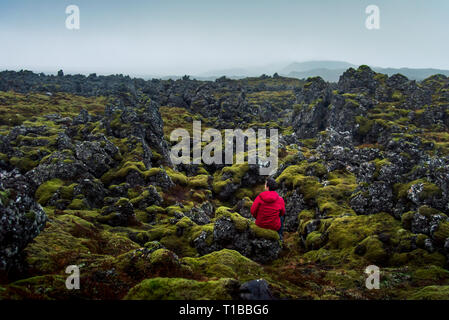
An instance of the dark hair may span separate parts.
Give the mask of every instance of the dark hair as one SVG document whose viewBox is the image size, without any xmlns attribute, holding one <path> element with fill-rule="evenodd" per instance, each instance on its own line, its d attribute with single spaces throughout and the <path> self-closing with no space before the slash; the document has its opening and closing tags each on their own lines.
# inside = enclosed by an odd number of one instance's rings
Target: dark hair
<svg viewBox="0 0 449 320">
<path fill-rule="evenodd" d="M 275 191 L 278 187 L 278 185 L 274 178 L 270 177 L 268 178 L 267 178 L 266 182 L 267 188 L 268 186 L 269 191 Z"/>
</svg>

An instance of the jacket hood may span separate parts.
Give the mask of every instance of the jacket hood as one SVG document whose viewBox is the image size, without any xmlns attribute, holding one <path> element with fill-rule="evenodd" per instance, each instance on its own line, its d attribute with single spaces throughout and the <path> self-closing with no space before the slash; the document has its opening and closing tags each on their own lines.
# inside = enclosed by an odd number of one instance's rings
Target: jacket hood
<svg viewBox="0 0 449 320">
<path fill-rule="evenodd" d="M 275 191 L 265 191 L 260 194 L 260 197 L 264 202 L 269 203 L 275 202 L 279 197 L 278 193 Z"/>
</svg>

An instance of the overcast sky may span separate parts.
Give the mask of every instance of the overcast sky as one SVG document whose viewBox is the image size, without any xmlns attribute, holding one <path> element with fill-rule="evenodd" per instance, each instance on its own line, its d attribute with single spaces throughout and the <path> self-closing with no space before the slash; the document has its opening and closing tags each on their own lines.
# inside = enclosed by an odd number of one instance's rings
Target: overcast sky
<svg viewBox="0 0 449 320">
<path fill-rule="evenodd" d="M 63 68 L 66 72 L 96 73 L 100 74 L 119 73 L 138 75 L 199 74 L 210 70 L 247 67 L 307 60 L 341 60 L 353 63 L 385 67 L 428 67 L 449 69 L 449 0 L 338 0 L 145 0 L 56 0 L 0 0 L 0 69 L 53 72 Z M 375 3 L 380 9 L 380 30 L 369 30 L 365 28 L 365 7 Z M 80 30 L 69 30 L 65 28 L 66 7 L 72 3 L 80 7 Z"/>
</svg>

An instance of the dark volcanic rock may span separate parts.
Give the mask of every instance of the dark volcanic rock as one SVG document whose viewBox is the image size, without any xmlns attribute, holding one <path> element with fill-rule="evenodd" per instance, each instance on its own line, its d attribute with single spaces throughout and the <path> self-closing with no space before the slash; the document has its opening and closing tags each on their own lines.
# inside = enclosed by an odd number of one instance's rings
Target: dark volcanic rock
<svg viewBox="0 0 449 320">
<path fill-rule="evenodd" d="M 99 177 L 109 170 L 114 161 L 104 150 L 101 146 L 100 142 L 96 141 L 90 142 L 89 140 L 84 142 L 80 143 L 75 146 L 76 157 L 88 166 L 90 172 L 97 177 Z"/>
<path fill-rule="evenodd" d="M 194 244 L 200 254 L 205 254 L 225 248 L 233 249 L 239 252 L 243 255 L 257 262 L 264 263 L 275 260 L 279 255 L 281 248 L 278 240 L 257 237 L 249 228 L 242 231 L 237 229 L 233 221 L 227 217 L 219 217 L 214 224 L 213 241 L 212 245 L 206 245 L 206 235 L 204 234 L 200 235 L 200 237 L 194 240 Z"/>
<path fill-rule="evenodd" d="M 37 236 L 44 227 L 47 220 L 47 217 L 43 209 L 34 199 L 35 185 L 28 179 L 17 171 L 6 172 L 0 170 L 0 271 L 4 271 L 16 266 L 18 256 L 20 252 L 33 238 Z"/>
<path fill-rule="evenodd" d="M 51 154 L 48 158 L 43 161 L 35 168 L 25 174 L 38 186 L 44 182 L 56 178 L 66 180 L 78 181 L 79 180 L 87 177 L 94 178 L 89 169 L 84 163 L 74 158 L 72 154 L 56 151 Z"/>
<path fill-rule="evenodd" d="M 304 200 L 303 196 L 294 190 L 290 196 L 285 198 L 285 207 L 286 209 L 284 221 L 284 230 L 288 232 L 295 232 L 298 228 L 298 214 L 303 210 L 307 208 Z"/>
<path fill-rule="evenodd" d="M 380 212 L 392 212 L 394 198 L 393 195 L 392 187 L 384 182 L 380 181 L 377 181 L 373 183 L 366 186 L 360 187 L 356 190 L 349 203 L 356 213 L 361 214 L 374 214 Z"/>
<path fill-rule="evenodd" d="M 376 73 L 367 66 L 360 66 L 357 70 L 353 68 L 349 68 L 347 71 L 346 70 L 340 78 L 338 84 L 338 89 L 345 92 L 366 92 L 372 94 L 375 92 L 377 85 L 377 81 L 375 78 Z"/>
<path fill-rule="evenodd" d="M 256 279 L 258 280 L 253 280 L 243 283 L 240 287 L 240 291 L 239 295 L 241 299 L 246 300 L 272 300 L 274 299 L 269 287 L 268 283 L 263 279 Z"/>
<path fill-rule="evenodd" d="M 126 226 L 136 224 L 136 217 L 134 213 L 134 209 L 132 205 L 127 198 L 121 198 L 113 204 L 102 209 L 102 216 L 98 220 L 103 223 L 113 226 Z"/>
<path fill-rule="evenodd" d="M 196 206 L 189 211 L 185 213 L 185 215 L 198 225 L 203 225 L 207 224 L 211 222 L 211 218 L 213 218 L 214 212 L 213 205 L 209 202 L 205 202 L 199 206 Z"/>
</svg>

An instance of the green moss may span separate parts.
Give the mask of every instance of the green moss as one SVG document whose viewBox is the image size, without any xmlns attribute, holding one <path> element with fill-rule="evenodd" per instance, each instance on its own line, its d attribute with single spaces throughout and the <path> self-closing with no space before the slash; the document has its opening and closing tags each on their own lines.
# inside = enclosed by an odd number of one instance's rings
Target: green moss
<svg viewBox="0 0 449 320">
<path fill-rule="evenodd" d="M 91 250 L 86 240 L 77 237 L 81 235 L 75 233 L 75 224 L 67 218 L 61 219 L 59 217 L 48 223 L 46 227 L 24 250 L 25 259 L 30 271 L 34 274 L 50 274 L 55 273 L 66 268 L 67 265 L 73 264 L 77 264 L 77 259 L 83 254 L 89 254 Z"/>
<path fill-rule="evenodd" d="M 425 247 L 425 241 L 430 238 L 427 235 L 423 234 L 418 234 L 416 238 L 416 243 L 419 248 L 424 249 Z"/>
<path fill-rule="evenodd" d="M 429 182 L 424 179 L 418 179 L 405 184 L 395 184 L 394 189 L 396 195 L 398 199 L 407 198 L 408 194 L 410 190 L 413 185 L 422 184 L 424 189 L 419 193 L 420 200 L 424 200 L 429 199 L 436 197 L 441 197 L 442 192 L 440 188 L 434 184 Z"/>
<path fill-rule="evenodd" d="M 401 218 L 402 226 L 407 229 L 410 230 L 411 230 L 411 224 L 414 217 L 415 213 L 414 211 L 410 211 L 403 214 L 402 214 Z"/>
<path fill-rule="evenodd" d="M 0 152 L 0 161 L 2 161 L 7 162 L 8 160 L 8 156 L 5 154 Z"/>
<path fill-rule="evenodd" d="M 86 229 L 94 230 L 95 228 L 94 224 L 80 217 L 68 214 L 63 214 L 65 215 L 58 216 L 58 221 L 60 221 L 66 223 L 66 227 L 65 229 L 72 233 L 76 233 L 76 228 L 77 226 L 81 226 Z"/>
<path fill-rule="evenodd" d="M 293 188 L 294 188 L 298 187 L 300 191 L 304 196 L 305 200 L 307 200 L 312 199 L 316 197 L 318 191 L 322 185 L 319 182 L 318 178 L 312 176 L 296 175 L 291 177 L 291 184 Z M 281 176 L 278 181 L 282 181 L 283 176 L 282 178 Z M 287 179 L 287 181 L 287 186 L 289 183 Z"/>
<path fill-rule="evenodd" d="M 401 266 L 405 265 L 414 266 L 420 266 L 433 265 L 441 267 L 445 266 L 446 260 L 445 256 L 437 252 L 430 253 L 423 249 L 417 249 L 410 252 L 396 253 L 392 254 L 388 263 L 392 266 Z"/>
<path fill-rule="evenodd" d="M 382 159 L 376 158 L 378 159 L 373 160 L 372 162 L 374 163 L 376 167 L 376 172 L 375 170 L 374 177 L 377 178 L 380 174 L 380 170 L 381 172 L 382 167 L 386 166 L 391 165 L 391 163 L 388 158 Z"/>
<path fill-rule="evenodd" d="M 119 274 L 128 274 L 134 279 L 143 279 L 152 277 L 172 275 L 177 276 L 182 275 L 185 268 L 180 265 L 178 257 L 171 251 L 160 247 L 159 245 L 155 244 L 154 248 L 156 249 L 149 254 L 140 250 L 133 250 L 117 257 L 115 266 Z M 136 283 L 134 280 L 130 284 Z"/>
<path fill-rule="evenodd" d="M 125 205 L 127 205 L 129 203 L 129 199 L 127 198 L 122 197 L 118 199 L 114 205 L 118 207 Z"/>
<path fill-rule="evenodd" d="M 279 240 L 279 235 L 276 231 L 268 229 L 258 227 L 256 224 L 252 223 L 251 222 L 250 228 L 253 233 L 257 236 L 255 237 L 273 240 Z"/>
<path fill-rule="evenodd" d="M 434 215 L 441 215 L 446 216 L 446 215 L 438 210 L 433 208 L 426 205 L 419 207 L 418 211 L 419 213 L 420 214 L 426 217 L 431 217 Z"/>
<path fill-rule="evenodd" d="M 118 180 L 123 179 L 127 176 L 130 171 L 135 171 L 142 175 L 144 175 L 144 171 L 146 171 L 146 168 L 142 161 L 137 162 L 131 161 L 127 161 L 122 165 L 120 169 L 117 170 L 116 168 L 111 169 L 107 172 L 101 177 L 101 181 L 106 184 L 107 184 L 114 180 Z"/>
<path fill-rule="evenodd" d="M 449 271 L 444 269 L 440 267 L 431 265 L 432 266 L 428 266 L 415 270 L 412 274 L 412 281 L 417 284 L 421 285 L 425 283 L 431 284 L 436 282 L 441 283 L 442 281 L 449 282 Z"/>
<path fill-rule="evenodd" d="M 227 179 L 227 180 L 214 181 L 212 186 L 213 190 L 215 193 L 219 193 L 224 187 L 230 183 L 232 183 L 232 181 L 231 179 Z"/>
<path fill-rule="evenodd" d="M 249 228 L 254 235 L 258 238 L 262 238 L 272 240 L 279 240 L 279 236 L 277 232 L 273 230 L 261 228 L 256 225 L 250 220 L 243 217 L 239 213 L 232 212 L 230 208 L 222 206 L 222 207 L 217 208 L 215 214 L 215 218 L 224 217 L 230 218 L 234 225 L 236 229 L 241 232 L 245 231 Z"/>
<path fill-rule="evenodd" d="M 445 241 L 449 236 L 449 222 L 445 221 L 441 221 L 443 222 L 440 222 L 436 230 L 433 232 L 432 237 L 435 241 L 437 245 L 443 246 L 445 242 Z"/>
<path fill-rule="evenodd" d="M 327 231 L 329 234 L 329 242 L 330 248 L 335 249 L 352 247 L 362 240 L 369 236 L 374 234 L 376 230 L 383 231 L 392 230 L 392 224 L 398 225 L 392 216 L 386 213 L 382 213 L 370 216 L 359 216 L 335 218 Z"/>
<path fill-rule="evenodd" d="M 376 73 L 374 77 L 375 80 L 378 81 L 381 85 L 385 85 L 386 80 L 388 79 L 388 75 L 380 73 Z"/>
<path fill-rule="evenodd" d="M 127 193 L 128 197 L 128 199 L 134 199 L 140 196 L 141 194 L 141 188 L 137 187 L 135 188 L 129 188 Z M 114 185 L 110 185 L 108 189 L 112 191 L 120 186 Z"/>
<path fill-rule="evenodd" d="M 361 287 L 364 283 L 365 279 L 361 274 L 363 273 L 358 270 L 331 270 L 327 271 L 324 279 L 330 282 L 332 286 L 338 288 L 342 290 L 350 290 L 357 287 Z M 339 299 L 341 298 L 337 296 Z"/>
<path fill-rule="evenodd" d="M 252 198 L 254 196 L 254 192 L 251 189 L 247 188 L 241 188 L 236 191 L 235 196 L 237 199 L 250 198 Z"/>
<path fill-rule="evenodd" d="M 243 281 L 247 281 L 259 278 L 263 275 L 263 270 L 260 265 L 245 257 L 235 250 L 224 249 L 203 256 L 198 258 L 183 258 L 183 262 L 189 265 L 196 274 L 200 274 L 208 277 L 209 278 L 234 278 Z"/>
<path fill-rule="evenodd" d="M 192 177 L 189 177 L 188 179 L 188 183 L 189 187 L 194 188 L 209 188 L 209 184 L 208 179 L 209 181 L 209 176 L 206 174 L 203 174 Z"/>
<path fill-rule="evenodd" d="M 220 193 L 223 188 L 227 185 L 231 183 L 240 184 L 243 177 L 249 169 L 248 163 L 244 163 L 242 164 L 235 164 L 231 166 L 225 167 L 220 171 L 214 174 L 214 178 L 212 188 L 215 193 Z M 222 176 L 230 177 L 226 179 Z"/>
<path fill-rule="evenodd" d="M 152 168 L 144 172 L 145 177 L 151 177 L 164 172 L 166 171 L 162 168 Z"/>
<path fill-rule="evenodd" d="M 183 212 L 188 211 L 184 208 L 186 207 L 182 208 L 178 205 L 171 205 L 173 206 L 166 207 L 165 210 L 170 216 L 172 216 L 177 212 Z"/>
<path fill-rule="evenodd" d="M 312 138 L 310 139 L 304 139 L 300 140 L 301 144 L 310 149 L 314 148 L 317 142 L 317 139 L 316 138 Z"/>
<path fill-rule="evenodd" d="M 222 217 L 222 216 L 230 218 L 233 222 L 237 230 L 241 231 L 245 231 L 248 227 L 251 221 L 243 217 L 239 214 L 234 212 L 231 212 L 231 209 L 223 206 L 216 209 L 215 216 L 217 218 Z"/>
<path fill-rule="evenodd" d="M 0 298 L 8 300 L 55 300 L 75 298 L 79 297 L 79 292 L 73 292 L 79 290 L 67 290 L 65 283 L 66 277 L 59 275 L 43 275 L 19 280 L 12 283 L 2 290 L 0 286 Z"/>
<path fill-rule="evenodd" d="M 355 214 L 348 202 L 348 201 L 355 190 L 357 186 L 354 175 L 338 171 L 335 171 L 328 174 L 328 184 L 325 186 L 321 186 L 316 190 L 314 199 L 322 215 L 330 217 L 332 216 L 351 215 L 355 215 Z"/>
<path fill-rule="evenodd" d="M 149 230 L 145 234 L 147 238 L 145 242 L 152 241 L 158 241 L 168 249 L 173 251 L 180 256 L 197 256 L 197 251 L 192 245 L 193 240 L 204 230 L 211 227 L 209 225 L 205 226 L 198 226 L 186 217 L 181 218 L 175 225 L 171 224 L 160 224 L 156 225 Z"/>
<path fill-rule="evenodd" d="M 207 198 L 205 194 L 202 192 L 194 192 L 192 195 L 192 199 L 197 202 L 200 203 L 204 202 Z"/>
<path fill-rule="evenodd" d="M 206 235 L 206 244 L 210 246 L 212 245 L 214 238 L 213 239 L 214 224 L 212 223 L 209 224 L 200 226 L 194 229 L 192 233 L 191 239 L 194 239 L 198 238 L 204 231 Z"/>
<path fill-rule="evenodd" d="M 303 195 L 306 200 L 312 199 L 316 196 L 318 191 L 322 186 L 316 176 L 322 176 L 327 173 L 326 169 L 322 164 L 318 163 L 308 164 L 306 160 L 299 165 L 293 165 L 286 168 L 277 179 L 277 182 L 286 186 L 290 188 L 298 188 Z"/>
<path fill-rule="evenodd" d="M 55 192 L 57 192 L 59 188 L 61 188 L 64 184 L 62 180 L 58 179 L 54 179 L 45 182 L 39 186 L 40 187 L 36 190 L 35 197 L 40 204 L 44 206 L 45 206 Z"/>
<path fill-rule="evenodd" d="M 167 168 L 166 171 L 168 175 L 175 184 L 177 184 L 185 186 L 188 184 L 188 178 L 182 173 L 176 171 L 170 168 Z"/>
<path fill-rule="evenodd" d="M 303 255 L 303 259 L 315 263 L 319 263 L 325 265 L 333 266 L 338 265 L 344 265 L 349 268 L 360 267 L 366 264 L 363 259 L 356 259 L 353 254 L 352 249 L 347 248 L 338 250 L 328 249 L 326 245 L 318 250 L 312 250 L 307 252 Z"/>
<path fill-rule="evenodd" d="M 409 300 L 447 300 L 449 296 L 449 286 L 439 286 L 433 285 L 435 286 L 428 286 L 421 289 L 420 289 L 409 298 Z"/>
<path fill-rule="evenodd" d="M 28 158 L 11 157 L 10 159 L 10 163 L 14 166 L 18 168 L 23 172 L 27 172 L 27 171 L 31 170 L 39 164 L 39 162 L 37 161 L 32 160 Z"/>
<path fill-rule="evenodd" d="M 161 214 L 165 213 L 165 209 L 161 207 L 156 205 L 153 205 L 146 208 L 145 211 L 150 214 Z"/>
<path fill-rule="evenodd" d="M 145 280 L 130 290 L 128 294 L 126 295 L 125 300 L 203 300 L 207 299 L 218 300 L 228 300 L 232 299 L 231 292 L 233 286 L 235 286 L 235 282 L 230 279 L 223 279 L 212 281 L 203 282 L 179 278 L 155 278 Z"/>
<path fill-rule="evenodd" d="M 363 247 L 365 252 L 363 257 L 371 263 L 382 265 L 383 264 L 387 261 L 388 257 L 388 255 L 386 251 L 383 247 L 383 245 L 381 241 L 380 242 L 377 236 L 370 236 L 363 240 L 363 241 L 358 245 Z"/>
<path fill-rule="evenodd" d="M 171 251 L 166 249 L 160 248 L 162 249 L 158 249 L 153 252 L 150 257 L 150 264 L 154 265 L 157 264 L 162 264 L 166 263 L 168 262 L 166 261 L 171 259 L 173 255 Z"/>
<path fill-rule="evenodd" d="M 184 216 L 184 217 L 179 220 L 176 224 L 177 227 L 180 228 L 189 228 L 196 224 L 189 218 Z"/>
<path fill-rule="evenodd" d="M 69 209 L 76 210 L 84 210 L 88 208 L 88 206 L 85 201 L 86 200 L 82 199 L 76 198 L 77 199 L 73 199 L 71 203 L 69 204 L 67 208 Z"/>
<path fill-rule="evenodd" d="M 316 233 L 312 235 L 308 242 L 310 244 L 319 237 L 319 233 L 325 233 L 328 240 L 325 245 L 316 250 L 312 250 L 306 253 L 303 257 L 312 261 L 330 265 L 344 265 L 347 267 L 362 267 L 368 263 L 372 263 L 382 266 L 424 265 L 429 264 L 440 266 L 444 265 L 445 259 L 443 255 L 436 252 L 431 254 L 424 250 L 420 249 L 412 250 L 412 240 L 414 236 L 411 232 L 401 228 L 401 224 L 390 215 L 386 213 L 380 213 L 375 215 L 365 216 L 351 216 L 334 218 L 322 219 L 317 227 Z M 379 234 L 383 234 L 388 239 L 387 244 L 379 240 Z M 298 231 L 302 233 L 308 222 L 302 222 Z"/>
<path fill-rule="evenodd" d="M 315 212 L 311 210 L 302 210 L 298 215 L 298 223 L 299 221 L 298 229 L 298 233 L 300 234 L 304 234 L 305 228 L 308 222 L 315 218 Z"/>
<path fill-rule="evenodd" d="M 403 100 L 404 96 L 403 95 L 399 90 L 395 90 L 392 95 L 392 99 L 396 101 L 398 101 Z"/>
<path fill-rule="evenodd" d="M 310 250 L 316 250 L 320 248 L 324 243 L 323 235 L 320 232 L 314 231 L 310 233 L 307 236 L 305 244 L 307 249 Z"/>
<path fill-rule="evenodd" d="M 91 113 L 97 114 L 103 111 L 107 103 L 108 99 L 104 97 L 84 97 L 62 92 L 54 92 L 51 97 L 41 93 L 29 93 L 23 94 L 10 91 L 11 92 L 0 92 L 0 98 L 2 101 L 2 115 L 0 121 L 0 125 L 18 125 L 23 124 L 29 126 L 40 126 L 44 125 L 52 127 L 59 127 L 51 121 L 47 120 L 39 116 L 48 114 L 57 113 L 64 117 L 68 116 L 72 117 L 78 115 L 83 107 Z"/>
<path fill-rule="evenodd" d="M 151 194 L 149 190 L 145 190 L 136 197 L 130 200 L 131 204 L 135 207 L 139 207 L 139 206 L 142 202 L 145 203 L 145 199 L 146 200 L 150 198 L 153 200 L 153 198 L 151 198 L 152 192 Z"/>
<path fill-rule="evenodd" d="M 233 179 L 237 180 L 241 179 L 248 170 L 249 169 L 249 165 L 246 163 L 242 163 L 244 164 L 236 164 L 228 167 L 224 167 L 222 170 L 223 173 L 232 173 Z"/>
<path fill-rule="evenodd" d="M 8 190 L 0 190 L 0 205 L 7 206 L 9 202 L 9 197 L 10 195 Z"/>
<path fill-rule="evenodd" d="M 63 199 L 69 200 L 73 198 L 74 189 L 77 184 L 76 185 L 75 183 L 68 186 L 63 186 L 59 189 L 62 200 Z"/>
</svg>

